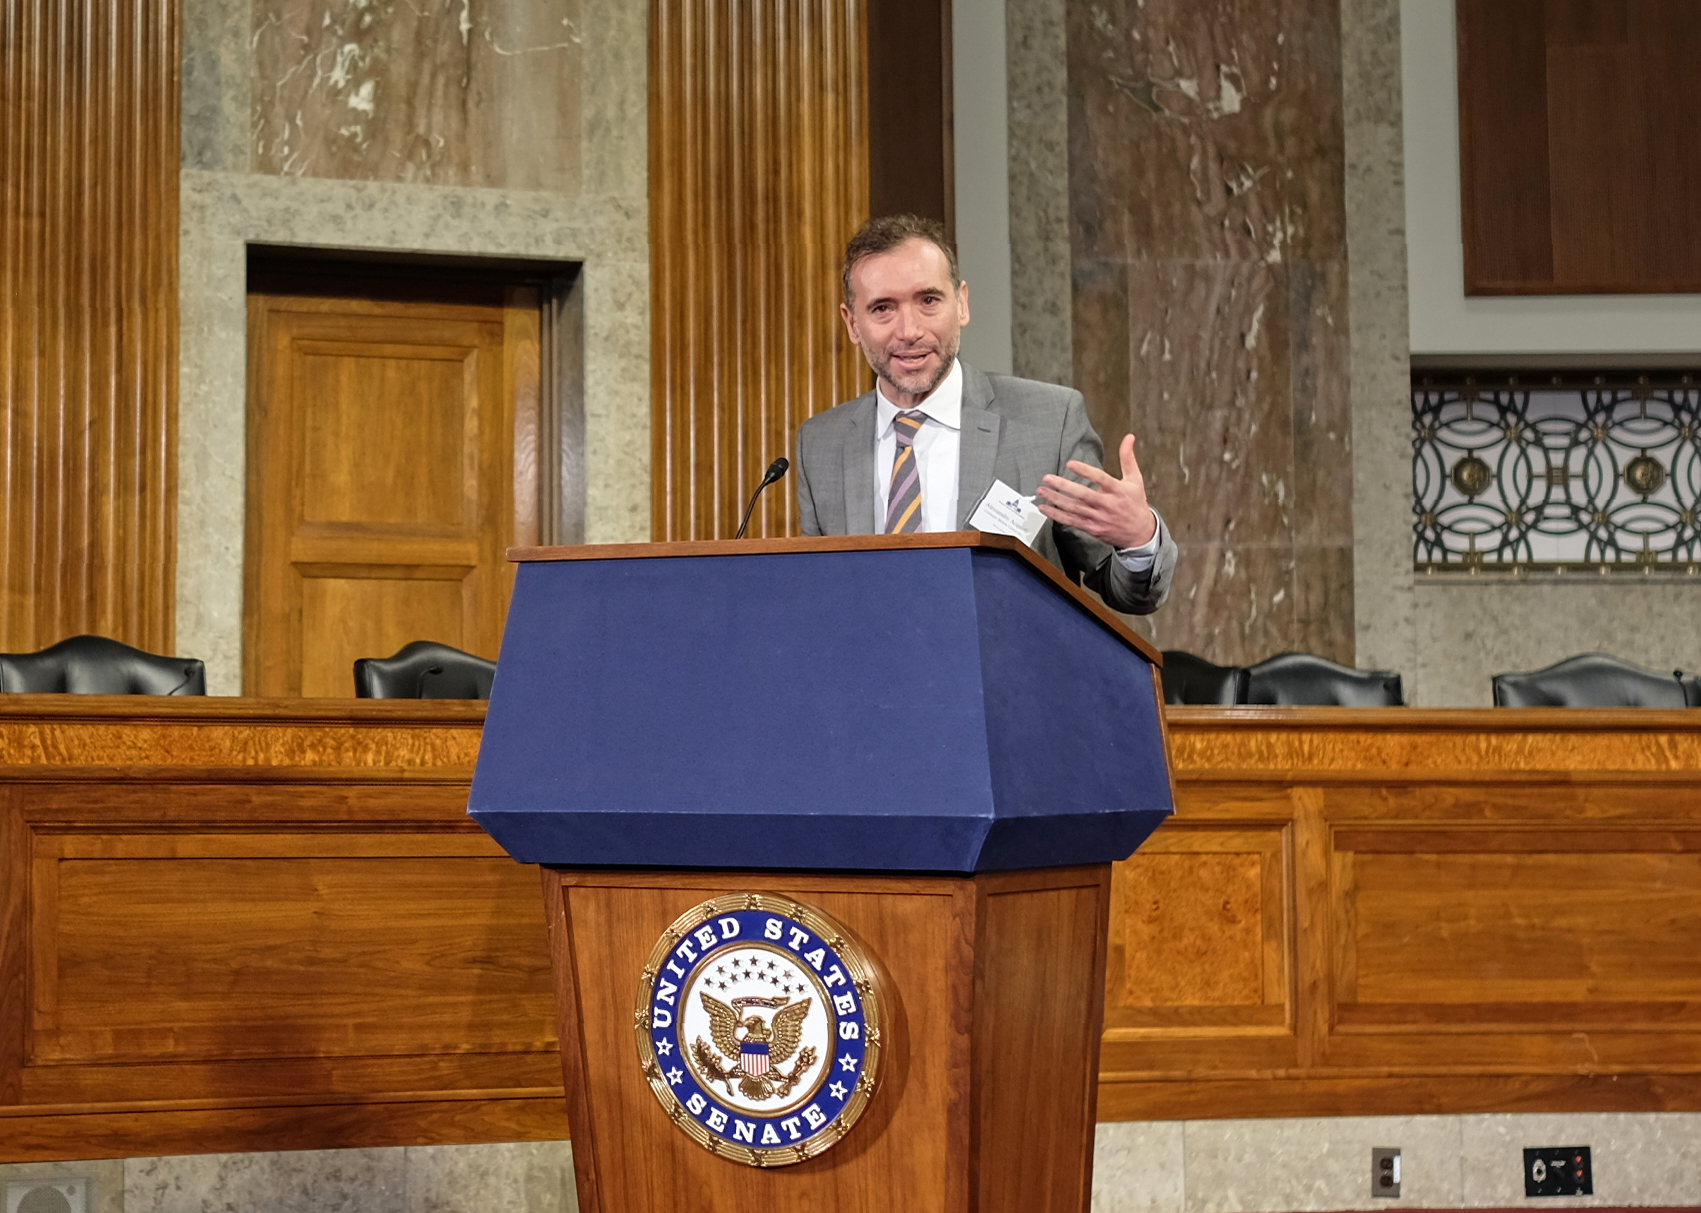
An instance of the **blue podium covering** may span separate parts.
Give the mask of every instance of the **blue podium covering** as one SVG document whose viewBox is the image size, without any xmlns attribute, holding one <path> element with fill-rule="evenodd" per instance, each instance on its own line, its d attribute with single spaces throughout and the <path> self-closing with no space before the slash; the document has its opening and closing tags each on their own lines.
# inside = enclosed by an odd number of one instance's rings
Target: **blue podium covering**
<svg viewBox="0 0 1701 1213">
<path fill-rule="evenodd" d="M 955 547 L 536 561 L 520 565 L 470 799 L 471 815 L 518 860 L 545 865 L 967 872 L 1094 863 L 1125 858 L 1173 809 L 1152 668 L 1135 650 L 1014 552 L 988 547 Z"/>
</svg>

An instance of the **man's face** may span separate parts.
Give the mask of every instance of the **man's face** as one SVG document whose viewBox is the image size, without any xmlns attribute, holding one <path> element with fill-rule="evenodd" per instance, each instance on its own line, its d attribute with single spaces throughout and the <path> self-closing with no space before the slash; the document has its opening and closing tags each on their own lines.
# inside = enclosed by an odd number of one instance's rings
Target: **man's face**
<svg viewBox="0 0 1701 1213">
<path fill-rule="evenodd" d="M 888 398 L 901 407 L 913 407 L 934 390 L 948 374 L 960 347 L 960 330 L 970 320 L 967 283 L 953 289 L 949 263 L 943 251 L 927 239 L 912 238 L 884 253 L 867 256 L 856 263 L 851 272 L 852 305 L 840 308 L 852 341 L 859 346 L 884 387 Z"/>
</svg>

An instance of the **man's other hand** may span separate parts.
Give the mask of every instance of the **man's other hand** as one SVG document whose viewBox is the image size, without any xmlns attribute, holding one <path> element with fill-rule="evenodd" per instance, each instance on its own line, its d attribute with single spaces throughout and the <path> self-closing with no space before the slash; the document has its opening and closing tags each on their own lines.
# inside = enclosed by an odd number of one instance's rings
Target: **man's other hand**
<svg viewBox="0 0 1701 1213">
<path fill-rule="evenodd" d="M 1069 460 L 1066 469 L 1090 483 L 1084 485 L 1054 474 L 1044 476 L 1037 490 L 1039 511 L 1056 524 L 1074 527 L 1118 549 L 1136 548 L 1149 542 L 1156 533 L 1157 519 L 1147 500 L 1144 480 L 1134 456 L 1135 439 L 1132 434 L 1125 436 L 1119 453 L 1123 475 L 1120 479 L 1101 469 L 1079 461 Z"/>
</svg>

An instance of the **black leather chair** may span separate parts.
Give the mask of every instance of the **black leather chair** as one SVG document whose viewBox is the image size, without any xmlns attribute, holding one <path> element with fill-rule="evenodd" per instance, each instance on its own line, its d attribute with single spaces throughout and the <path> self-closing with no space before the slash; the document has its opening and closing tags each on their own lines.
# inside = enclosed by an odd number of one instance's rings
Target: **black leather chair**
<svg viewBox="0 0 1701 1213">
<path fill-rule="evenodd" d="M 206 695 L 205 670 L 202 660 L 155 655 L 109 638 L 80 634 L 34 653 L 0 654 L 0 692 L 15 693 L 129 694 L 146 695 Z"/>
<path fill-rule="evenodd" d="M 1249 668 L 1249 687 L 1246 703 L 1256 705 L 1377 707 L 1403 705 L 1401 676 L 1395 672 L 1353 669 L 1313 654 L 1285 653 L 1270 658 Z"/>
<path fill-rule="evenodd" d="M 1217 665 L 1186 651 L 1170 650 L 1163 653 L 1162 677 L 1166 704 L 1230 706 L 1245 703 L 1248 691 L 1249 673 L 1245 667 Z"/>
<path fill-rule="evenodd" d="M 1599 652 L 1571 657 L 1538 671 L 1499 673 L 1492 678 L 1494 705 L 1502 707 L 1643 707 L 1676 708 L 1701 706 L 1701 679 L 1685 677 L 1680 669 L 1667 676 Z"/>
<path fill-rule="evenodd" d="M 496 663 L 441 643 L 417 640 L 406 645 L 389 658 L 364 658 L 354 661 L 355 695 L 363 698 L 488 699 L 496 669 Z"/>
</svg>

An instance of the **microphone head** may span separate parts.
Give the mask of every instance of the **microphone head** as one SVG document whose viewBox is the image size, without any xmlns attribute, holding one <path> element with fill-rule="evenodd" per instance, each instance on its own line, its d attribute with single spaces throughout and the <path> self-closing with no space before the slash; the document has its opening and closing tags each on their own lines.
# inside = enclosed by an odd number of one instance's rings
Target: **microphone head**
<svg viewBox="0 0 1701 1213">
<path fill-rule="evenodd" d="M 777 481 L 783 477 L 789 469 L 789 459 L 781 455 L 772 462 L 765 473 L 762 484 L 766 485 Z"/>
</svg>

